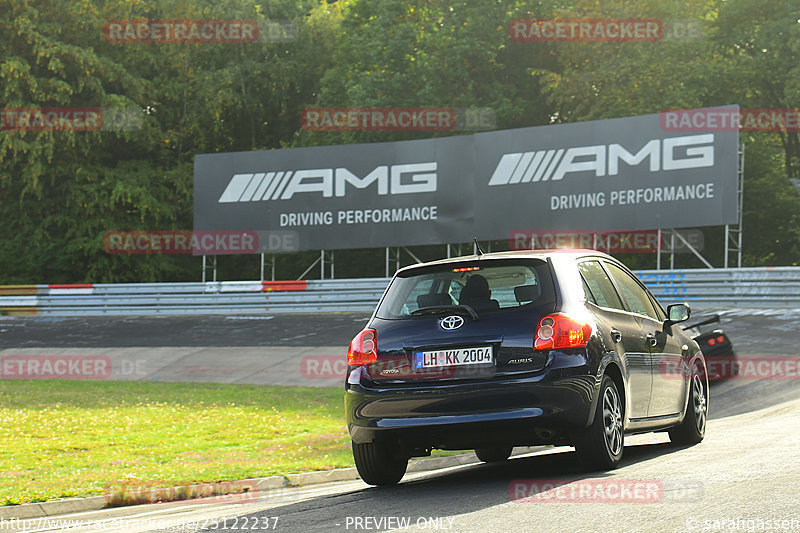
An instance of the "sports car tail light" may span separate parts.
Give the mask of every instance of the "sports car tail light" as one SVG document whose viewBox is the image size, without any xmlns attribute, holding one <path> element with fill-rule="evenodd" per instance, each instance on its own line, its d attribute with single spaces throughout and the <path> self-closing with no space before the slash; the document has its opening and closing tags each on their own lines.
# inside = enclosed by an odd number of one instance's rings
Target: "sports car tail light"
<svg viewBox="0 0 800 533">
<path fill-rule="evenodd" d="M 539 350 L 547 350 L 583 347 L 587 344 L 592 332 L 591 325 L 582 323 L 575 320 L 564 314 L 557 313 L 545 316 L 539 322 L 537 328 L 536 337 L 534 341 L 534 349 Z"/>
<path fill-rule="evenodd" d="M 723 336 L 718 336 L 716 340 L 717 340 L 718 343 L 722 343 L 725 342 L 725 337 Z"/>
<path fill-rule="evenodd" d="M 372 329 L 365 329 L 356 335 L 350 343 L 348 353 L 348 365 L 361 365 L 375 363 L 377 362 L 376 330 Z"/>
<path fill-rule="evenodd" d="M 708 344 L 712 346 L 716 344 L 717 341 L 713 338 L 709 338 L 707 342 Z"/>
</svg>

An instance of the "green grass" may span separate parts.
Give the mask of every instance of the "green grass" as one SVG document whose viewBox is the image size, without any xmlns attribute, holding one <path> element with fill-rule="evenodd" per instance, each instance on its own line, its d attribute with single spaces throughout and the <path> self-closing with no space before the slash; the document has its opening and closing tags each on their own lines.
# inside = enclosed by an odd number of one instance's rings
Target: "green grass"
<svg viewBox="0 0 800 533">
<path fill-rule="evenodd" d="M 165 486 L 256 477 L 352 466 L 349 438 L 344 424 L 343 390 L 336 388 L 275 387 L 185 383 L 43 381 L 0 381 L 0 505 L 4 505 L 110 493 L 115 487 L 139 484 Z"/>
</svg>

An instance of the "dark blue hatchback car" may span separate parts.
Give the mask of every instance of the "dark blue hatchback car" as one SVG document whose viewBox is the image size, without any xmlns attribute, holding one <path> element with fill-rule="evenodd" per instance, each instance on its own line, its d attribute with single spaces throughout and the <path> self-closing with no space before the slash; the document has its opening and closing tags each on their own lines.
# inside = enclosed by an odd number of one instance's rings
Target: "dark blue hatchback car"
<svg viewBox="0 0 800 533">
<path fill-rule="evenodd" d="M 621 461 L 625 433 L 668 431 L 673 443 L 699 443 L 704 437 L 708 392 L 705 361 L 698 345 L 675 324 L 689 319 L 690 309 L 684 304 L 671 305 L 666 311 L 633 273 L 613 257 L 590 250 L 548 250 L 484 254 L 409 266 L 396 273 L 366 327 L 353 340 L 349 348 L 345 403 L 355 462 L 363 481 L 375 485 L 396 484 L 404 475 L 409 457 L 429 455 L 432 449 L 473 449 L 482 461 L 505 461 L 514 446 L 545 444 L 574 446 L 587 469 L 612 469 Z"/>
</svg>

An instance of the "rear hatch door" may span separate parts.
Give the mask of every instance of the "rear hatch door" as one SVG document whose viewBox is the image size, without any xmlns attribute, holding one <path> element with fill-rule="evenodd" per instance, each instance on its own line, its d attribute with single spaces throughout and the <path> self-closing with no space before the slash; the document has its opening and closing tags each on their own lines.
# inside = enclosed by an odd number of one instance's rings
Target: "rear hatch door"
<svg viewBox="0 0 800 533">
<path fill-rule="evenodd" d="M 533 351 L 533 343 L 539 318 L 554 311 L 556 301 L 550 266 L 547 262 L 535 259 L 479 260 L 441 264 L 403 271 L 395 277 L 370 324 L 377 334 L 378 362 L 367 366 L 366 371 L 374 381 L 387 383 L 434 382 L 457 380 L 485 380 L 507 375 L 541 370 L 547 363 L 548 351 Z"/>
</svg>

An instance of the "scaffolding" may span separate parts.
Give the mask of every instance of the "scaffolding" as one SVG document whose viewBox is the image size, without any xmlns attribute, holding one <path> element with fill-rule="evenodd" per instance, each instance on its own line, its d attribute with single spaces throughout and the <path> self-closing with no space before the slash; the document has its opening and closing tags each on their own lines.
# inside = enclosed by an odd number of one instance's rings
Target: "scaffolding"
<svg viewBox="0 0 800 533">
<path fill-rule="evenodd" d="M 742 232 L 745 149 L 745 144 L 741 144 L 737 153 L 737 224 L 729 224 L 724 226 L 724 251 L 723 268 L 729 268 L 733 262 L 737 268 L 741 268 L 742 262 Z M 694 255 L 709 269 L 715 268 L 710 261 L 701 254 L 677 228 L 659 230 L 656 269 L 662 270 L 662 254 L 669 254 L 669 269 L 674 269 L 676 244 L 680 243 Z M 668 238 L 669 246 L 666 252 L 661 246 Z"/>
<path fill-rule="evenodd" d="M 741 269 L 742 263 L 742 231 L 743 209 L 743 198 L 745 154 L 745 144 L 741 144 L 738 154 L 739 171 L 738 182 L 738 221 L 736 225 L 725 225 L 725 252 L 724 267 L 728 269 L 730 255 L 734 253 L 735 259 L 736 267 Z"/>
</svg>

